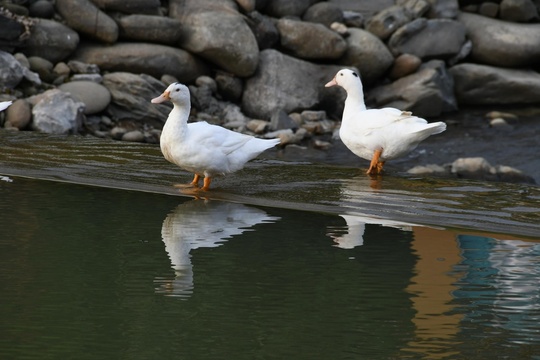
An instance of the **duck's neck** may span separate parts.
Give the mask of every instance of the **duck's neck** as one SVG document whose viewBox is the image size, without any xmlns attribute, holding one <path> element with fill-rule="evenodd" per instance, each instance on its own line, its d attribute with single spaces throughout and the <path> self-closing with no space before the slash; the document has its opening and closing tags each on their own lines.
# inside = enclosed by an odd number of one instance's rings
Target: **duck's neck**
<svg viewBox="0 0 540 360">
<path fill-rule="evenodd" d="M 190 105 L 182 105 L 174 104 L 174 107 L 170 113 L 166 122 L 163 128 L 162 134 L 168 137 L 181 138 L 186 134 L 187 130 L 187 124 L 189 117 L 190 109 Z"/>
<path fill-rule="evenodd" d="M 366 109 L 364 98 L 363 86 L 360 81 L 357 86 L 353 86 L 347 89 L 346 88 L 347 93 L 347 97 L 345 103 L 345 110 L 348 110 L 356 112 L 361 111 L 365 111 Z"/>
</svg>

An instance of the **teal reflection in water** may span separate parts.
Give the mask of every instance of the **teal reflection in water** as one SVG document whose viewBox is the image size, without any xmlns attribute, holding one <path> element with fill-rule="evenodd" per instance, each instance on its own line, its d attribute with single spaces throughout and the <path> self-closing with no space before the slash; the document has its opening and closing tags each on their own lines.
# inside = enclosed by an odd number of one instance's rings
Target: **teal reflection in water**
<svg viewBox="0 0 540 360">
<path fill-rule="evenodd" d="M 540 301 L 535 290 L 538 276 L 538 243 L 531 240 L 501 240 L 356 216 L 341 216 L 200 200 L 187 201 L 176 197 L 13 178 L 13 182 L 0 181 L 0 359 L 286 359 L 495 358 L 512 354 L 528 356 L 539 346 L 538 310 Z"/>
</svg>

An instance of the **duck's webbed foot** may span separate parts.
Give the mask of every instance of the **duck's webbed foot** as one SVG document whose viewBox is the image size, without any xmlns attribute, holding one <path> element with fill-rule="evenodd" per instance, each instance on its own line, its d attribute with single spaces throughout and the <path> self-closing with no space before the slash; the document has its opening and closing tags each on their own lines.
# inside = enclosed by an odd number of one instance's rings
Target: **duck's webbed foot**
<svg viewBox="0 0 540 360">
<path fill-rule="evenodd" d="M 370 166 L 367 171 L 366 173 L 370 175 L 374 175 L 382 173 L 385 161 L 380 161 L 380 157 L 382 153 L 383 149 L 379 149 L 375 151 L 371 161 Z"/>
</svg>

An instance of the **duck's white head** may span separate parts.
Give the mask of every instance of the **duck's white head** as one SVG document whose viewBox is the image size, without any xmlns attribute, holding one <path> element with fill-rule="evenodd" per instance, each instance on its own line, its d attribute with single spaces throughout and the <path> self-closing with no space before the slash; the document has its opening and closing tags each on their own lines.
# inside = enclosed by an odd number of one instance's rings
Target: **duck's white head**
<svg viewBox="0 0 540 360">
<path fill-rule="evenodd" d="M 180 83 L 173 83 L 168 86 L 166 90 L 159 96 L 151 100 L 152 103 L 161 103 L 170 100 L 174 104 L 180 106 L 186 106 L 190 104 L 190 93 L 188 87 Z"/>
<path fill-rule="evenodd" d="M 341 69 L 334 77 L 331 81 L 326 84 L 325 87 L 329 87 L 338 85 L 344 88 L 348 92 L 359 87 L 362 88 L 362 84 L 358 73 L 352 70 L 348 69 Z"/>
</svg>

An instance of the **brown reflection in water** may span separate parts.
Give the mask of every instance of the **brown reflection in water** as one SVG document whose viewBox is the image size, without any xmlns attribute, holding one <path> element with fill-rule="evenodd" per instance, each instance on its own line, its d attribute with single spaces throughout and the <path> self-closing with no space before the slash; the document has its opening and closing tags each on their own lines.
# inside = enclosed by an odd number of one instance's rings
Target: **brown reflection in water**
<svg viewBox="0 0 540 360">
<path fill-rule="evenodd" d="M 441 359 L 455 354 L 455 338 L 459 330 L 459 324 L 463 316 L 459 314 L 450 314 L 453 308 L 451 304 L 452 293 L 457 287 L 453 285 L 461 274 L 452 273 L 453 267 L 461 262 L 460 251 L 457 244 L 456 236 L 453 232 L 421 227 L 413 227 L 414 239 L 411 246 L 418 258 L 410 284 L 406 290 L 413 295 L 411 301 L 416 314 L 412 321 L 416 327 L 414 340 L 408 343 L 408 347 L 401 350 L 409 352 L 422 353 L 426 358 L 435 359 Z"/>
</svg>

